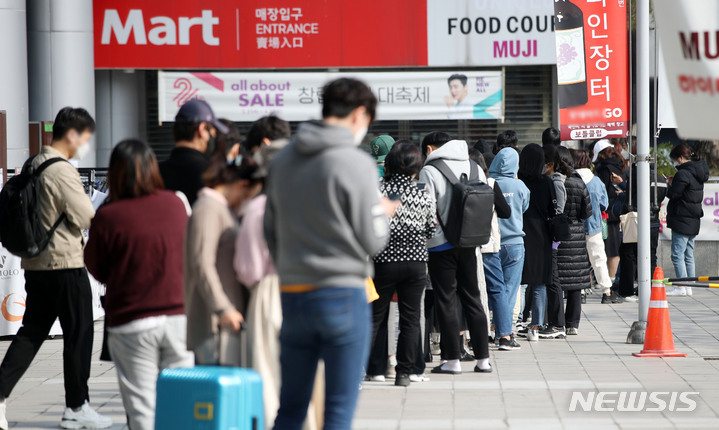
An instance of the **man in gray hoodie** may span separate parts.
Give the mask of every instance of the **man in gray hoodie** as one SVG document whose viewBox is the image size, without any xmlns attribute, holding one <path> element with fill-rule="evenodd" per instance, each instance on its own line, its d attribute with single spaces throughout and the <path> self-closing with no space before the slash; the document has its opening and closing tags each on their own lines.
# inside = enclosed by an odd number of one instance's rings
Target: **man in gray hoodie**
<svg viewBox="0 0 719 430">
<path fill-rule="evenodd" d="M 337 79 L 323 87 L 323 120 L 302 123 L 291 142 L 277 154 L 270 166 L 266 185 L 267 199 L 264 227 L 267 244 L 280 278 L 282 295 L 283 321 L 280 337 L 282 382 L 279 411 L 275 424 L 277 430 L 301 430 L 312 391 L 318 359 L 324 359 L 326 369 L 326 401 L 325 428 L 350 430 L 364 365 L 367 361 L 371 320 L 365 287 L 366 279 L 374 274 L 370 258 L 382 250 L 388 239 L 388 219 L 384 206 L 391 206 L 390 202 L 380 200 L 375 161 L 358 148 L 375 113 L 377 100 L 365 83 L 352 79 Z"/>
<path fill-rule="evenodd" d="M 460 140 L 452 140 L 446 133 L 434 132 L 425 137 L 422 144 L 427 156 L 425 166 L 420 173 L 420 182 L 426 183 L 429 194 L 435 199 L 440 225 L 427 245 L 429 253 L 428 269 L 437 305 L 437 315 L 441 332 L 443 357 L 446 361 L 432 370 L 432 373 L 460 374 L 460 329 L 457 300 L 459 300 L 464 312 L 472 339 L 474 354 L 477 361 L 475 372 L 487 373 L 492 371 L 489 361 L 487 319 L 480 297 L 476 248 L 456 248 L 449 243 L 441 227 L 448 219 L 452 197 L 452 185 L 431 163 L 436 160 L 444 162 L 458 178 L 463 174 L 470 175 L 470 167 L 473 162 L 469 159 L 467 142 Z M 483 171 L 479 168 L 479 180 L 486 184 L 487 180 Z"/>
</svg>

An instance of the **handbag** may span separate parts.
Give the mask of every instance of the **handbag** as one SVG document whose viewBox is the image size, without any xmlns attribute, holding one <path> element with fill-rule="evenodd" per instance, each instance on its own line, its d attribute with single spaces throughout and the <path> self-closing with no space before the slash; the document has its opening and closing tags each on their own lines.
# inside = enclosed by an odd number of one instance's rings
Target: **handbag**
<svg viewBox="0 0 719 430">
<path fill-rule="evenodd" d="M 555 186 L 552 179 L 550 177 L 550 193 L 555 213 L 547 219 L 549 225 L 550 233 L 554 241 L 559 241 L 568 240 L 570 237 L 570 220 L 568 216 L 559 210 Z"/>
<path fill-rule="evenodd" d="M 627 213 L 620 216 L 620 224 L 622 232 L 622 243 L 638 243 L 638 213 L 635 211 L 631 211 Z"/>
</svg>

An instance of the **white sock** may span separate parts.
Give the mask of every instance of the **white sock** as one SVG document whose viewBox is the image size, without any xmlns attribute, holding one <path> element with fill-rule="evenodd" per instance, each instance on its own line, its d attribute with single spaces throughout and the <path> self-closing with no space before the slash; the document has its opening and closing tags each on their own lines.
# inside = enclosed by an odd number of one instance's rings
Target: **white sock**
<svg viewBox="0 0 719 430">
<path fill-rule="evenodd" d="M 441 366 L 443 370 L 453 371 L 456 372 L 461 371 L 460 359 L 455 359 L 453 360 L 449 360 L 442 364 Z"/>
<path fill-rule="evenodd" d="M 481 359 L 477 360 L 477 367 L 483 370 L 487 370 L 491 368 L 491 366 L 489 362 L 489 358 L 483 358 L 485 359 Z"/>
</svg>

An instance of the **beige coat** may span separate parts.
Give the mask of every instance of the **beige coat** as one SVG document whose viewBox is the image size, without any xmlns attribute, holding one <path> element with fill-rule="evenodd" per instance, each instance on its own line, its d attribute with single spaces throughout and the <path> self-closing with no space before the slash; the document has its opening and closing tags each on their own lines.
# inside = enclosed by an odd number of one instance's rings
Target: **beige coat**
<svg viewBox="0 0 719 430">
<path fill-rule="evenodd" d="M 233 266 L 235 243 L 237 232 L 237 221 L 226 204 L 212 191 L 203 190 L 193 208 L 193 212 L 188 224 L 185 245 L 185 305 L 188 322 L 187 338 L 188 348 L 196 353 L 197 364 L 239 366 L 244 364 L 241 355 L 240 334 L 219 330 L 219 317 L 225 312 L 234 308 L 245 315 L 249 292 L 237 281 Z"/>
<path fill-rule="evenodd" d="M 76 168 L 67 162 L 58 162 L 48 167 L 40 176 L 40 186 L 38 194 L 38 204 L 41 211 L 41 221 L 44 228 L 49 230 L 64 212 L 66 220 L 60 224 L 51 238 L 47 248 L 36 257 L 22 260 L 22 268 L 26 270 L 39 271 L 71 269 L 84 267 L 84 241 L 82 229 L 88 229 L 95 212 L 90 199 L 85 192 L 80 176 Z M 32 161 L 32 166 L 36 168 L 48 159 L 55 158 L 65 158 L 60 152 L 49 146 L 44 146 L 39 155 Z"/>
</svg>

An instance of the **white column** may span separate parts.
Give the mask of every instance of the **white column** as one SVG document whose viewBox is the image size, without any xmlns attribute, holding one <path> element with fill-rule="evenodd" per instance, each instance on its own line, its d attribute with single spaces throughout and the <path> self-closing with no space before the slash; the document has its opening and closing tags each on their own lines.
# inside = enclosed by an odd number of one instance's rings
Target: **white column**
<svg viewBox="0 0 719 430">
<path fill-rule="evenodd" d="M 110 154 L 114 146 L 123 139 L 143 137 L 144 108 L 142 102 L 144 98 L 143 72 L 131 70 L 99 70 L 95 72 L 96 78 L 96 102 L 98 131 L 96 135 L 97 151 L 97 167 L 106 167 L 109 163 Z"/>
<path fill-rule="evenodd" d="M 26 23 L 25 0 L 5 0 L 0 3 L 0 58 L 2 62 L 0 69 L 0 110 L 7 110 L 7 164 L 8 168 L 20 167 L 29 156 L 28 109 L 28 85 Z"/>
<path fill-rule="evenodd" d="M 93 36 L 92 0 L 28 0 L 28 36 L 30 48 L 30 89 L 31 121 L 52 120 L 60 109 L 65 106 L 82 107 L 88 110 L 91 115 L 95 116 L 95 93 Z M 92 167 L 96 166 L 95 143 L 91 142 L 93 148 L 79 164 L 83 167 Z"/>
</svg>

